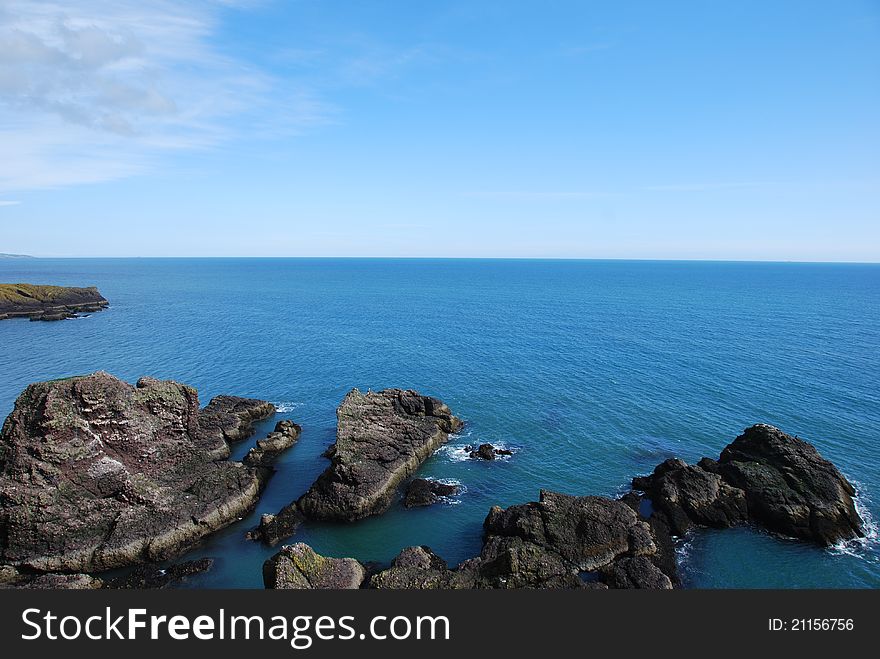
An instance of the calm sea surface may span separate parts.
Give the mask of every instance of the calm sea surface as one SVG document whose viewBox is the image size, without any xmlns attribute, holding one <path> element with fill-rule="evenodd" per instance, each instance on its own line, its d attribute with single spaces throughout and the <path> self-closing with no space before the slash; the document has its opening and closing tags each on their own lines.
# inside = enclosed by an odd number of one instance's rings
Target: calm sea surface
<svg viewBox="0 0 880 659">
<path fill-rule="evenodd" d="M 90 317 L 58 323 L 0 322 L 0 418 L 9 413 L 18 394 L 29 382 L 105 370 L 132 383 L 143 374 L 178 380 L 197 387 L 203 403 L 216 394 L 227 393 L 269 399 L 304 428 L 300 442 L 283 456 L 257 510 L 188 555 L 217 557 L 216 569 L 190 583 L 202 587 L 261 587 L 261 563 L 274 551 L 243 539 L 261 512 L 273 512 L 305 491 L 328 462 L 319 454 L 334 440 L 336 407 L 349 388 L 405 387 L 441 397 L 468 423 L 466 432 L 429 459 L 419 474 L 462 483 L 466 491 L 452 501 L 427 509 L 406 510 L 398 504 L 382 516 L 349 525 L 309 524 L 295 536 L 323 554 L 386 561 L 407 545 L 427 544 L 453 564 L 479 553 L 482 522 L 490 506 L 536 500 L 540 487 L 576 494 L 616 494 L 664 458 L 714 456 L 746 426 L 765 421 L 811 441 L 858 486 L 860 506 L 871 519 L 880 519 L 880 265 L 589 261 L 317 259 L 0 259 L 0 281 L 98 286 L 113 306 Z M 880 587 L 880 555 L 875 539 L 829 551 L 745 529 L 700 532 L 681 541 L 680 557 L 686 584 L 693 587 Z M 463 445 L 488 441 L 517 451 L 511 459 L 486 463 L 464 460 Z M 254 440 L 233 447 L 235 457 L 242 457 Z M 264 435 L 277 418 L 259 426 Z"/>
</svg>

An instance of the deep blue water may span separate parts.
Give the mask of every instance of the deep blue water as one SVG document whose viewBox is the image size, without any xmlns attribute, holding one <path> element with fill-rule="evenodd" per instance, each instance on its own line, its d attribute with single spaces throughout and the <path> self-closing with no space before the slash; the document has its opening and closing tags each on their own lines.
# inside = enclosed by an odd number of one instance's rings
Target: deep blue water
<svg viewBox="0 0 880 659">
<path fill-rule="evenodd" d="M 307 525 L 296 536 L 325 554 L 388 561 L 405 545 L 428 544 L 452 564 L 479 553 L 482 522 L 489 507 L 535 500 L 540 488 L 613 495 L 664 458 L 714 456 L 747 425 L 766 421 L 809 440 L 859 486 L 861 505 L 873 519 L 880 519 L 880 409 L 877 381 L 880 370 L 880 265 L 590 261 L 297 259 L 43 259 L 22 261 L 0 260 L 0 281 L 98 286 L 113 306 L 84 319 L 55 323 L 0 321 L 0 416 L 9 413 L 19 392 L 32 381 L 105 370 L 132 382 L 144 374 L 196 385 L 204 402 L 221 392 L 273 400 L 305 429 L 299 443 L 285 454 L 256 512 L 191 553 L 217 557 L 217 567 L 192 585 L 261 587 L 261 563 L 273 551 L 243 539 L 261 512 L 273 512 L 306 490 L 328 462 L 319 455 L 334 439 L 336 406 L 350 388 L 406 387 L 441 397 L 468 423 L 466 433 L 423 465 L 421 475 L 460 480 L 467 492 L 448 504 L 408 511 L 396 504 L 387 514 L 350 525 Z M 880 587 L 880 554 L 874 541 L 830 551 L 744 529 L 698 533 L 682 542 L 681 555 L 686 584 L 698 587 Z M 455 447 L 486 441 L 517 449 L 512 459 L 490 463 L 461 461 Z M 244 455 L 252 440 L 235 447 L 235 456 Z"/>
</svg>

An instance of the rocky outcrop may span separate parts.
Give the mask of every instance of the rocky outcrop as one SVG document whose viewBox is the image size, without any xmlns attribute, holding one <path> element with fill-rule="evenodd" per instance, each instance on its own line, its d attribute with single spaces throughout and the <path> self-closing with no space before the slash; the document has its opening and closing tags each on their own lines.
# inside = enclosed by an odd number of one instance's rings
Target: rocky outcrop
<svg viewBox="0 0 880 659">
<path fill-rule="evenodd" d="M 82 288 L 25 284 L 0 284 L 0 320 L 15 317 L 28 317 L 32 320 L 61 320 L 75 317 L 78 313 L 90 313 L 99 311 L 110 305 L 95 287 Z"/>
<path fill-rule="evenodd" d="M 486 537 L 481 555 L 480 574 L 494 587 L 514 588 L 525 587 L 583 587 L 582 573 L 598 573 L 608 575 L 620 570 L 633 558 L 644 558 L 650 565 L 639 560 L 644 578 L 633 582 L 632 587 L 656 587 L 671 588 L 674 576 L 665 574 L 659 566 L 666 563 L 661 553 L 666 543 L 656 539 L 655 530 L 630 507 L 620 501 L 597 496 L 576 497 L 542 490 L 539 501 L 510 507 L 505 510 L 494 506 L 484 522 Z"/>
<path fill-rule="evenodd" d="M 253 424 L 274 414 L 275 410 L 274 404 L 261 400 L 225 395 L 221 395 L 211 399 L 206 407 L 199 414 L 199 436 L 208 445 L 218 449 L 226 448 L 226 454 L 220 457 L 228 457 L 228 444 L 242 441 L 252 436 L 254 432 Z"/>
<path fill-rule="evenodd" d="M 196 390 L 176 382 L 142 378 L 134 387 L 102 372 L 30 385 L 19 397 L 0 434 L 0 563 L 31 571 L 50 572 L 93 572 L 172 557 L 246 513 L 255 503 L 269 471 L 218 458 L 228 453 L 224 437 L 242 437 L 255 419 L 275 411 L 271 404 L 259 401 L 221 397 L 200 411 Z"/>
<path fill-rule="evenodd" d="M 672 588 L 674 581 L 674 559 L 664 554 L 672 548 L 670 539 L 655 537 L 655 528 L 623 502 L 598 496 L 578 497 L 542 490 L 540 501 L 504 508 L 492 507 L 484 523 L 485 535 L 481 556 L 466 561 L 453 569 L 426 547 L 411 547 L 402 551 L 389 568 L 372 575 L 369 584 L 371 588 L 406 588 L 429 589 L 483 588 L 504 589 L 527 588 Z"/>
<path fill-rule="evenodd" d="M 451 484 L 447 484 L 439 481 L 417 478 L 411 481 L 407 486 L 404 494 L 403 501 L 404 506 L 408 508 L 415 507 L 428 506 L 441 501 L 443 497 L 455 496 L 460 490 L 459 486 Z"/>
<path fill-rule="evenodd" d="M 319 555 L 310 547 L 303 542 L 283 547 L 279 552 L 265 562 L 263 568 L 264 587 L 272 589 L 358 589 L 366 578 L 366 570 L 357 560 L 350 558 L 329 558 Z"/>
<path fill-rule="evenodd" d="M 449 434 L 458 430 L 462 424 L 440 400 L 413 392 L 395 389 L 364 393 L 354 388 L 345 398 L 337 410 L 337 439 L 325 455 L 331 459 L 331 464 L 299 501 L 299 509 L 308 519 L 350 521 L 383 512 L 390 506 L 399 485 L 407 478 L 440 446 L 447 441 Z"/>
<path fill-rule="evenodd" d="M 470 446 L 466 447 L 469 452 L 469 457 L 474 459 L 493 460 L 498 456 L 510 456 L 513 452 L 508 449 L 497 448 L 488 443 L 484 443 L 475 448 Z"/>
<path fill-rule="evenodd" d="M 812 445 L 766 424 L 758 424 L 747 429 L 723 450 L 718 461 L 703 457 L 695 466 L 679 460 L 668 460 L 657 467 L 652 475 L 633 479 L 633 487 L 644 492 L 654 507 L 665 515 L 673 532 L 679 536 L 695 525 L 723 528 L 751 522 L 774 532 L 824 545 L 863 536 L 862 523 L 853 501 L 854 489 L 833 464 L 822 457 Z"/>
<path fill-rule="evenodd" d="M 282 540 L 295 534 L 299 527 L 306 519 L 299 508 L 298 504 L 295 500 L 283 508 L 277 514 L 261 514 L 259 525 L 247 533 L 246 537 L 251 540 L 260 541 L 270 546 L 274 546 Z"/>
<path fill-rule="evenodd" d="M 727 527 L 750 522 L 789 536 L 826 545 L 862 535 L 862 522 L 853 506 L 854 487 L 810 444 L 768 425 L 756 425 L 748 429 L 724 449 L 718 461 L 705 458 L 694 466 L 675 459 L 664 461 L 650 476 L 633 479 L 634 490 L 617 499 L 595 496 L 574 496 L 542 490 L 539 501 L 502 508 L 493 506 L 484 522 L 485 535 L 480 555 L 451 568 L 427 547 L 406 547 L 389 566 L 369 576 L 368 587 L 380 589 L 533 588 L 668 589 L 678 585 L 673 538 L 696 526 Z"/>
<path fill-rule="evenodd" d="M 390 567 L 371 576 L 368 585 L 374 589 L 469 589 L 477 587 L 477 570 L 466 569 L 450 569 L 445 561 L 434 553 L 428 546 L 406 547 L 393 561 Z"/>
<path fill-rule="evenodd" d="M 280 454 L 294 445 L 301 434 L 301 427 L 292 421 L 286 419 L 278 422 L 273 431 L 264 439 L 258 440 L 255 447 L 249 450 L 243 461 L 246 465 L 267 467 L 271 465 Z"/>
</svg>

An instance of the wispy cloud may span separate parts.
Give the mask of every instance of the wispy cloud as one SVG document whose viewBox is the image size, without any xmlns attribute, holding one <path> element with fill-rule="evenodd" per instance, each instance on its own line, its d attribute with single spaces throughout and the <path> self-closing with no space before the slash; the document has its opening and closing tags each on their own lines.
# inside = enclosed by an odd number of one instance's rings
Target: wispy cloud
<svg viewBox="0 0 880 659">
<path fill-rule="evenodd" d="M 150 169 L 168 152 L 209 147 L 231 137 L 230 119 L 238 118 L 256 132 L 279 134 L 294 132 L 325 120 L 332 109 L 308 88 L 282 84 L 270 75 L 219 51 L 213 43 L 222 13 L 233 8 L 246 9 L 259 3 L 253 0 L 207 0 L 197 3 L 181 3 L 168 0 L 84 0 L 74 3 L 39 0 L 0 0 L 0 150 L 0 190 L 21 190 L 102 181 L 128 176 Z M 265 126 L 266 116 L 272 117 L 272 131 Z"/>
<path fill-rule="evenodd" d="M 20 201 L 12 200 L 0 200 L 0 207 L 15 206 L 20 204 L 21 202 Z"/>
</svg>

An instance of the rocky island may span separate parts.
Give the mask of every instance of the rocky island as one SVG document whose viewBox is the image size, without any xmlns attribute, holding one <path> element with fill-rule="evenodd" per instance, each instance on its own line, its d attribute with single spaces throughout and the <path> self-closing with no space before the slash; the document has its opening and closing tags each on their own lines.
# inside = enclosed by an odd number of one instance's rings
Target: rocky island
<svg viewBox="0 0 880 659">
<path fill-rule="evenodd" d="M 303 544 L 293 552 L 287 546 L 267 562 L 263 578 L 267 588 L 354 587 L 409 589 L 506 588 L 634 588 L 667 589 L 679 586 L 674 551 L 674 538 L 697 526 L 724 527 L 747 524 L 824 546 L 863 535 L 863 523 L 854 507 L 854 487 L 811 445 L 772 426 L 761 424 L 750 427 L 723 450 L 718 461 L 707 458 L 692 466 L 680 460 L 666 460 L 650 476 L 633 479 L 633 490 L 619 499 L 597 496 L 576 496 L 542 490 L 539 501 L 504 508 L 492 507 L 485 520 L 482 553 L 452 569 L 426 546 L 404 548 L 387 569 L 372 573 L 352 568 L 352 559 L 331 559 L 319 556 Z M 291 565 L 292 555 L 312 557 Z M 355 585 L 356 573 L 365 576 Z M 297 578 L 283 576 L 296 572 Z"/>
<path fill-rule="evenodd" d="M 274 515 L 264 515 L 258 528 L 248 535 L 272 545 L 294 533 L 304 519 L 340 521 L 352 521 L 384 512 L 391 504 L 399 486 L 438 448 L 448 440 L 449 434 L 461 429 L 462 423 L 442 401 L 410 390 L 392 389 L 364 393 L 355 388 L 347 394 L 337 410 L 337 428 L 336 441 L 325 453 L 332 463 L 299 500 L 290 504 Z"/>
<path fill-rule="evenodd" d="M 0 574 L 6 582 L 44 573 L 84 573 L 173 558 L 209 534 L 233 522 L 253 507 L 272 469 L 229 461 L 228 441 L 242 439 L 253 433 L 252 422 L 275 413 L 274 405 L 264 401 L 226 396 L 215 398 L 202 410 L 194 388 L 174 382 L 141 377 L 135 387 L 101 371 L 91 375 L 32 384 L 20 395 L 0 432 Z"/>
<path fill-rule="evenodd" d="M 16 317 L 27 317 L 33 320 L 53 321 L 72 318 L 81 313 L 93 313 L 106 308 L 110 304 L 98 291 L 95 287 L 82 288 L 25 284 L 0 284 L 0 320 Z"/>
</svg>

